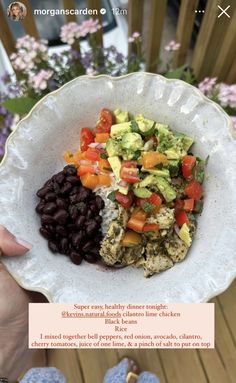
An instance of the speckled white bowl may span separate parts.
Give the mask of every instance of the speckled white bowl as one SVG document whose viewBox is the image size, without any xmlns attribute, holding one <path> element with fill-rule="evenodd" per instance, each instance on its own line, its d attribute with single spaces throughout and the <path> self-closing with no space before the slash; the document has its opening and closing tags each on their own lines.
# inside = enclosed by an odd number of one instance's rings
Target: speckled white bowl
<svg viewBox="0 0 236 383">
<path fill-rule="evenodd" d="M 19 257 L 3 260 L 9 271 L 24 288 L 43 292 L 51 302 L 203 302 L 225 290 L 236 276 L 236 146 L 230 120 L 220 107 L 206 98 L 195 88 L 181 81 L 165 79 L 161 76 L 145 73 L 135 73 L 118 78 L 113 78 L 106 76 L 89 77 L 83 76 L 74 80 L 42 99 L 33 109 L 29 115 L 20 122 L 17 129 L 8 140 L 6 155 L 0 168 L 0 223 L 6 226 L 16 235 L 29 241 L 34 245 L 33 250 L 24 257 Z M 198 228 L 195 239 L 186 259 L 172 268 L 149 279 L 144 279 L 142 271 L 129 267 L 115 271 L 84 262 L 81 266 L 74 266 L 67 257 L 50 253 L 46 242 L 38 233 L 39 219 L 34 210 L 37 200 L 35 194 L 38 188 L 53 174 L 63 167 L 62 153 L 67 148 L 75 149 L 78 147 L 80 127 L 89 126 L 94 127 L 99 111 L 103 106 L 113 110 L 118 107 L 135 114 L 142 113 L 149 118 L 168 124 L 174 130 L 184 132 L 195 138 L 194 152 L 203 158 L 210 156 L 205 184 L 205 204 L 203 213 L 198 221 Z"/>
</svg>

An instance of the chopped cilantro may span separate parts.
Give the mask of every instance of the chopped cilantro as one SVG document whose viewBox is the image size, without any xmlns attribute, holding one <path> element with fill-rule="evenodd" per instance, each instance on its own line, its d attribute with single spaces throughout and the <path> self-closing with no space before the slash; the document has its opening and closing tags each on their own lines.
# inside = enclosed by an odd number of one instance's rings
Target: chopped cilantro
<svg viewBox="0 0 236 383">
<path fill-rule="evenodd" d="M 205 174 L 204 170 L 205 166 L 205 161 L 198 159 L 200 160 L 197 160 L 193 170 L 193 175 L 194 179 L 196 179 L 199 183 L 203 183 Z"/>
<path fill-rule="evenodd" d="M 147 213 L 151 213 L 156 207 L 155 205 L 150 202 L 146 201 L 142 204 L 142 209 Z"/>
<path fill-rule="evenodd" d="M 196 213 L 201 213 L 203 209 L 203 202 L 201 201 L 195 201 L 194 210 Z"/>
<path fill-rule="evenodd" d="M 113 202 L 117 201 L 116 200 L 116 195 L 115 191 L 112 191 L 112 192 L 108 194 L 107 198 Z"/>
<path fill-rule="evenodd" d="M 103 159 L 107 159 L 108 157 L 109 156 L 105 153 L 100 153 L 100 158 Z"/>
<path fill-rule="evenodd" d="M 139 150 L 137 151 L 135 151 L 133 155 L 133 159 L 132 157 L 133 160 L 138 160 L 141 154 L 141 151 Z"/>
<path fill-rule="evenodd" d="M 131 131 L 137 133 L 139 133 L 139 128 L 137 122 L 135 120 L 131 120 L 130 124 L 131 122 Z"/>
</svg>

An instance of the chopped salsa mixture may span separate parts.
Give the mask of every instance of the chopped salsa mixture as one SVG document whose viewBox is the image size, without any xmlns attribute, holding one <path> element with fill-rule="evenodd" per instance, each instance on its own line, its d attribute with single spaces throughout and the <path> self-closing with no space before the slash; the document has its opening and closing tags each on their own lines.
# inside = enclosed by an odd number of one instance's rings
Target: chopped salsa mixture
<svg viewBox="0 0 236 383">
<path fill-rule="evenodd" d="M 95 128 L 80 128 L 80 146 L 76 152 L 67 151 L 63 154 L 65 160 L 73 170 L 73 176 L 77 176 L 78 182 L 74 190 L 81 193 L 82 188 L 91 192 L 84 201 L 75 197 L 67 199 L 69 209 L 74 211 L 77 220 L 81 215 L 79 203 L 84 203 L 89 210 L 89 199 L 95 200 L 96 196 L 102 199 L 104 203 L 99 205 L 100 209 L 95 209 L 100 218 L 96 217 L 97 226 L 93 225 L 92 235 L 100 230 L 99 238 L 96 243 L 96 252 L 92 247 L 95 243 L 91 240 L 91 246 L 84 246 L 86 233 L 82 236 L 84 240 L 72 242 L 69 252 L 78 253 L 81 259 L 86 259 L 86 250 L 109 266 L 126 266 L 143 267 L 146 278 L 171 267 L 176 263 L 184 259 L 191 245 L 196 228 L 196 215 L 202 212 L 203 206 L 203 191 L 204 171 L 207 160 L 202 160 L 191 152 L 193 142 L 192 138 L 183 133 L 172 131 L 168 125 L 146 118 L 142 114 L 132 115 L 127 112 L 117 109 L 113 112 L 102 108 Z M 85 230 L 79 225 L 75 225 L 72 237 Z M 89 221 L 90 226 L 93 219 L 93 212 L 89 218 L 85 215 L 83 226 Z M 68 225 L 70 219 L 68 215 L 68 220 L 63 223 Z M 71 182 L 67 178 L 67 185 Z M 51 220 L 50 225 L 55 224 Z"/>
</svg>

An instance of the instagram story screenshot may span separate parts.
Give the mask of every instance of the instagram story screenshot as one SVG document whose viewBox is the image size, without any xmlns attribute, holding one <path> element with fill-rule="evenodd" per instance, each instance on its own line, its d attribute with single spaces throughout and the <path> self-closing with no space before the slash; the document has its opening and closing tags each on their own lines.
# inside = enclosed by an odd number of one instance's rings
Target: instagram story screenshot
<svg viewBox="0 0 236 383">
<path fill-rule="evenodd" d="M 236 0 L 0 0 L 0 383 L 236 383 L 236 378 L 236 50 Z"/>
</svg>

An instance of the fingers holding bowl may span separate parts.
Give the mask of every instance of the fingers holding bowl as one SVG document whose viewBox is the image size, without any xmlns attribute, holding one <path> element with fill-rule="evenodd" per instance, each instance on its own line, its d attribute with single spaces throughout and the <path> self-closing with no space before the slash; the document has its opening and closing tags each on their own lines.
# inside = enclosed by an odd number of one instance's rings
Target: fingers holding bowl
<svg viewBox="0 0 236 383">
<path fill-rule="evenodd" d="M 4 254 L 6 256 L 12 256 L 23 255 L 32 249 L 32 245 L 29 243 L 23 240 L 17 238 L 7 229 L 4 226 L 0 225 L 0 253 Z"/>
</svg>

